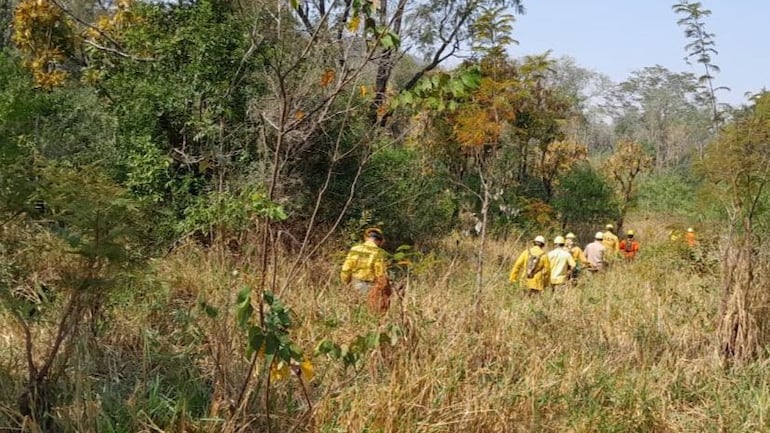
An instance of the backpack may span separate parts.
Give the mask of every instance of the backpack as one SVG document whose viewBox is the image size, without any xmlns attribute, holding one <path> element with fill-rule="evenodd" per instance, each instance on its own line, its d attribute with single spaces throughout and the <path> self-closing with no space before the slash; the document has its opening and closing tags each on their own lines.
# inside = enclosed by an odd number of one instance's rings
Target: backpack
<svg viewBox="0 0 770 433">
<path fill-rule="evenodd" d="M 526 276 L 529 280 L 534 277 L 537 271 L 536 269 L 541 257 L 544 254 L 536 255 L 529 254 L 527 261 L 527 272 Z"/>
</svg>

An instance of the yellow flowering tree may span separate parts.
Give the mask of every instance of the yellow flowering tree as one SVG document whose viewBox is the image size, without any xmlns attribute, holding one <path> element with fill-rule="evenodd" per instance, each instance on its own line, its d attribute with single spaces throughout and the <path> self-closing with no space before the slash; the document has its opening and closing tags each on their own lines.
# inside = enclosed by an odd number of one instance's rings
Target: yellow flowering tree
<svg viewBox="0 0 770 433">
<path fill-rule="evenodd" d="M 12 41 L 19 49 L 24 57 L 24 66 L 32 72 L 36 86 L 45 89 L 51 89 L 62 85 L 70 75 L 64 67 L 69 53 L 73 51 L 75 43 L 75 35 L 73 23 L 56 4 L 48 0 L 23 0 L 15 9 L 13 19 L 13 29 Z"/>
<path fill-rule="evenodd" d="M 616 144 L 614 153 L 606 160 L 603 166 L 604 171 L 614 186 L 619 199 L 619 214 L 617 224 L 619 230 L 622 227 L 625 215 L 632 204 L 636 194 L 638 181 L 641 174 L 650 170 L 652 166 L 653 160 L 645 151 L 641 144 L 628 140 L 621 140 Z"/>
</svg>

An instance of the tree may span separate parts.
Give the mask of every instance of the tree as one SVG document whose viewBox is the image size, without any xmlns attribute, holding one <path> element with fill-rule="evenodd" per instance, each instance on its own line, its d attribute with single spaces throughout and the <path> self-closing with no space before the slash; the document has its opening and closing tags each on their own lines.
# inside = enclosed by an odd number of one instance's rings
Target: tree
<svg viewBox="0 0 770 433">
<path fill-rule="evenodd" d="M 636 194 L 636 189 L 640 175 L 649 170 L 652 164 L 652 158 L 646 154 L 643 147 L 638 143 L 627 140 L 621 140 L 616 144 L 615 151 L 603 164 L 603 169 L 613 183 L 619 199 L 617 225 L 619 231 L 622 229 L 623 223 L 627 212 L 633 204 Z"/>
<path fill-rule="evenodd" d="M 518 13 L 524 13 L 523 2 L 516 0 L 506 3 L 499 0 L 453 0 L 447 1 L 425 0 L 385 0 L 377 3 L 367 0 L 351 0 L 339 2 L 301 0 L 297 2 L 295 11 L 307 35 L 313 35 L 333 28 L 332 39 L 341 45 L 345 43 L 346 30 L 355 33 L 363 29 L 362 36 L 378 45 L 373 57 L 376 65 L 372 104 L 372 111 L 379 119 L 386 119 L 385 112 L 392 71 L 405 52 L 426 60 L 424 64 L 405 84 L 403 90 L 412 90 L 424 75 L 434 70 L 443 62 L 457 53 L 470 38 L 473 25 L 479 16 L 479 11 L 506 6 Z M 347 68 L 345 59 L 340 59 L 339 68 Z"/>
<path fill-rule="evenodd" d="M 702 166 L 708 181 L 715 189 L 712 196 L 724 206 L 727 216 L 727 235 L 722 257 L 722 279 L 723 293 L 720 311 L 721 316 L 719 336 L 722 357 L 727 365 L 745 363 L 754 358 L 770 337 L 770 326 L 767 291 L 763 289 L 768 283 L 767 275 L 757 269 L 765 269 L 770 259 L 757 245 L 770 234 L 770 228 L 767 224 L 767 215 L 770 210 L 770 122 L 770 94 L 761 92 L 747 112 L 723 129 L 719 136 L 707 149 Z"/>
<path fill-rule="evenodd" d="M 511 36 L 513 29 L 513 24 L 516 18 L 511 14 L 505 13 L 506 8 L 502 6 L 493 8 L 485 5 L 475 22 L 471 24 L 471 32 L 472 50 L 482 58 L 487 58 L 506 59 L 505 50 L 508 46 L 519 43 Z"/>
<path fill-rule="evenodd" d="M 718 90 L 730 90 L 726 87 L 713 87 L 714 74 L 720 72 L 720 68 L 712 62 L 712 55 L 717 55 L 716 45 L 714 40 L 715 34 L 706 31 L 704 19 L 711 15 L 711 11 L 703 8 L 701 2 L 690 3 L 688 0 L 684 0 L 672 6 L 675 13 L 684 16 L 676 22 L 685 29 L 685 37 L 691 40 L 685 47 L 687 53 L 686 60 L 689 64 L 691 59 L 695 58 L 697 63 L 703 64 L 704 74 L 698 77 L 699 83 L 706 87 L 707 95 L 712 112 L 712 120 L 714 129 L 718 128 L 721 122 L 716 95 Z"/>
<path fill-rule="evenodd" d="M 619 84 L 608 99 L 606 107 L 612 116 L 617 136 L 637 141 L 654 149 L 656 170 L 677 166 L 688 162 L 688 156 L 696 149 L 700 154 L 709 137 L 707 112 L 703 103 L 703 94 L 694 75 L 689 73 L 676 73 L 657 65 L 633 72 L 629 79 Z"/>
<path fill-rule="evenodd" d="M 547 202 L 553 198 L 554 190 L 558 185 L 560 176 L 570 171 L 573 166 L 586 159 L 587 155 L 587 148 L 583 144 L 568 140 L 563 141 L 558 140 L 548 144 L 539 161 L 536 167 L 536 171 L 542 182 Z"/>
<path fill-rule="evenodd" d="M 573 58 L 567 57 L 562 57 L 555 60 L 552 66 L 554 73 L 548 77 L 549 83 L 561 96 L 567 100 L 570 107 L 563 130 L 566 138 L 587 145 L 590 152 L 600 152 L 611 151 L 614 141 L 614 135 L 607 114 L 603 108 L 615 85 L 606 75 L 584 68 L 577 64 Z"/>
<path fill-rule="evenodd" d="M 618 208 L 613 189 L 604 177 L 599 173 L 587 162 L 581 162 L 572 168 L 569 172 L 562 175 L 553 201 L 555 210 L 559 213 L 562 230 L 568 227 L 583 227 L 589 233 L 591 228 L 595 227 L 610 218 L 616 218 L 618 214 Z"/>
</svg>

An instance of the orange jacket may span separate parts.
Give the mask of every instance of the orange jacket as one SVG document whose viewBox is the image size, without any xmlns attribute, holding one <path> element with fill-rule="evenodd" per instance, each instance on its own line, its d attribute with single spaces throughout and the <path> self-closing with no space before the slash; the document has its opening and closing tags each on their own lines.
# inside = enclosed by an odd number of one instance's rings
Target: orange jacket
<svg viewBox="0 0 770 433">
<path fill-rule="evenodd" d="M 625 258 L 629 259 L 633 259 L 639 250 L 639 242 L 633 239 L 623 239 L 620 243 L 619 248 L 620 252 L 624 255 Z"/>
</svg>

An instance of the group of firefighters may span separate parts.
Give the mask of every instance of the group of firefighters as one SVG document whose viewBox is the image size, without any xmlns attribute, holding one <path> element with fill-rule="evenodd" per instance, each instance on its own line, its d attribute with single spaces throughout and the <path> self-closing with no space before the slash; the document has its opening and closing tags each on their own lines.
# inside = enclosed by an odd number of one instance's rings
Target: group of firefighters
<svg viewBox="0 0 770 433">
<path fill-rule="evenodd" d="M 600 272 L 604 270 L 609 262 L 621 256 L 627 260 L 633 260 L 639 252 L 640 244 L 635 238 L 635 230 L 627 230 L 625 238 L 621 240 L 614 232 L 614 224 L 607 224 L 604 231 L 597 232 L 594 237 L 594 241 L 590 243 L 582 250 L 576 243 L 576 235 L 570 232 L 565 236 L 556 236 L 553 241 L 554 247 L 548 253 L 544 250 L 546 242 L 544 236 L 538 236 L 534 238 L 532 246 L 521 253 L 516 260 L 509 276 L 509 281 L 514 284 L 518 284 L 522 279 L 527 290 L 531 293 L 538 293 L 549 287 L 555 290 L 563 289 L 577 278 L 580 271 L 586 270 L 592 273 Z"/>
<path fill-rule="evenodd" d="M 553 240 L 554 248 L 545 252 L 546 239 L 540 234 L 533 239 L 533 245 L 522 252 L 515 262 L 509 276 L 510 282 L 517 286 L 523 279 L 524 288 L 531 294 L 539 293 L 549 287 L 555 290 L 563 289 L 573 282 L 583 270 L 593 273 L 604 271 L 608 263 L 621 257 L 629 261 L 634 260 L 639 253 L 640 245 L 633 230 L 627 230 L 623 239 L 618 238 L 613 224 L 607 224 L 604 231 L 598 231 L 594 237 L 594 241 L 588 244 L 583 251 L 577 244 L 575 233 L 569 233 L 564 236 L 556 236 Z M 343 264 L 341 272 L 341 280 L 361 296 L 366 297 L 370 308 L 375 311 L 387 311 L 392 291 L 387 271 L 387 254 L 381 247 L 384 241 L 383 231 L 378 228 L 365 229 L 363 242 L 351 248 Z M 685 238 L 691 247 L 695 241 L 695 234 L 693 228 L 688 228 Z"/>
</svg>

